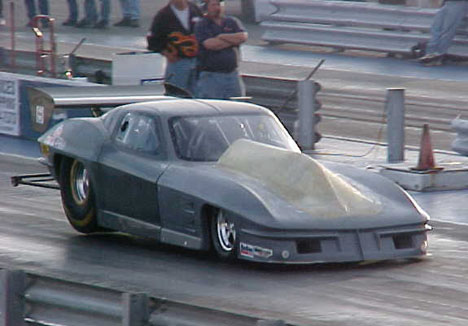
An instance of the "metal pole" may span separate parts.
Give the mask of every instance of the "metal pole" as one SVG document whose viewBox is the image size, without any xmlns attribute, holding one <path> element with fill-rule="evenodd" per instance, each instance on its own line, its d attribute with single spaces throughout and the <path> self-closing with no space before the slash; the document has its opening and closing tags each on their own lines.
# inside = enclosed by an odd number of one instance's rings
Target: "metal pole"
<svg viewBox="0 0 468 326">
<path fill-rule="evenodd" d="M 299 111 L 298 116 L 298 124 L 297 139 L 299 146 L 303 149 L 307 150 L 314 149 L 315 139 L 315 133 L 313 129 L 314 125 L 315 101 L 315 89 L 316 85 L 315 81 L 311 80 L 298 81 L 298 107 Z"/>
<path fill-rule="evenodd" d="M 9 326 L 13 325 L 18 326 L 25 326 L 24 317 L 24 295 L 26 278 L 24 271 L 18 271 L 0 270 L 0 326 Z"/>
<path fill-rule="evenodd" d="M 296 87 L 291 94 L 287 97 L 285 101 L 281 106 L 279 110 L 280 111 L 284 109 L 289 101 L 296 96 L 297 92 L 298 92 L 298 88 Z M 318 64 L 314 68 L 311 72 L 306 78 L 305 80 L 310 80 L 312 77 L 325 61 L 324 59 L 321 59 Z"/>
<path fill-rule="evenodd" d="M 53 78 L 57 77 L 56 76 L 56 52 L 57 48 L 55 38 L 55 19 L 49 17 L 48 22 L 49 22 L 50 36 L 50 71 Z"/>
<path fill-rule="evenodd" d="M 10 18 L 9 16 L 10 23 L 10 36 L 11 46 L 10 57 L 11 63 L 10 61 L 11 68 L 14 72 L 16 69 L 16 41 L 15 37 L 16 33 L 15 20 L 15 6 L 14 1 L 10 2 Z"/>
<path fill-rule="evenodd" d="M 149 315 L 149 300 L 147 295 L 142 293 L 122 293 L 122 307 L 123 311 L 122 322 L 122 326 L 143 326 L 148 325 Z"/>
<path fill-rule="evenodd" d="M 405 133 L 404 129 L 405 113 L 404 93 L 406 89 L 400 88 L 389 88 L 387 91 L 385 107 L 387 115 L 387 139 L 388 145 L 387 162 L 394 163 L 404 161 L 404 153 Z"/>
</svg>

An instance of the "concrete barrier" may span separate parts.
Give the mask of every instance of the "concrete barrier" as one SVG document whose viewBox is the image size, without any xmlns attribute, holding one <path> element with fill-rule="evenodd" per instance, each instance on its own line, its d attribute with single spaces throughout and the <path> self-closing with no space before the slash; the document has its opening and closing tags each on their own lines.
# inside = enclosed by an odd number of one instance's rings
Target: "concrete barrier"
<svg viewBox="0 0 468 326">
<path fill-rule="evenodd" d="M 271 43 L 291 43 L 330 47 L 342 50 L 361 50 L 382 52 L 394 54 L 412 55 L 412 47 L 421 42 L 426 42 L 430 37 L 430 29 L 437 9 L 388 5 L 373 3 L 334 1 L 280 0 L 270 0 L 270 4 L 278 9 L 272 13 L 268 11 L 260 16 L 263 20 L 262 25 L 265 29 L 262 39 Z M 468 41 L 465 36 L 467 33 L 465 28 L 461 28 L 447 54 L 468 58 Z"/>
</svg>

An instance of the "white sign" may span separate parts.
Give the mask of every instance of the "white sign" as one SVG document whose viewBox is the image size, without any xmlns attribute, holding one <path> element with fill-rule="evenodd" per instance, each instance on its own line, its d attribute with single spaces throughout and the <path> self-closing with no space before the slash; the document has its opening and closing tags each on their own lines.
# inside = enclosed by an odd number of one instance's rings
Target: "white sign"
<svg viewBox="0 0 468 326">
<path fill-rule="evenodd" d="M 40 124 L 44 124 L 44 106 L 38 105 L 36 107 L 35 113 L 36 111 L 36 123 Z"/>
<path fill-rule="evenodd" d="M 10 135 L 19 136 L 20 134 L 20 121 L 19 98 L 19 83 L 17 79 L 12 79 L 7 77 L 1 76 L 0 79 L 0 134 L 6 134 Z"/>
</svg>

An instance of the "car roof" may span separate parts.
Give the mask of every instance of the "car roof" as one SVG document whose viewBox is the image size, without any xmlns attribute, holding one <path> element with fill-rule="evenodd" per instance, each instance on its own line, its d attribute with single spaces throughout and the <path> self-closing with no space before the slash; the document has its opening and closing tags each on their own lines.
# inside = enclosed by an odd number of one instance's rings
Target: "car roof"
<svg viewBox="0 0 468 326">
<path fill-rule="evenodd" d="M 168 98 L 160 101 L 144 102 L 131 104 L 120 107 L 123 109 L 137 110 L 141 112 L 147 112 L 151 114 L 156 114 L 162 117 L 169 118 L 176 116 L 212 115 L 250 114 L 264 114 L 271 115 L 272 113 L 267 109 L 257 105 L 249 103 L 235 101 L 219 100 L 182 99 L 172 99 Z"/>
</svg>

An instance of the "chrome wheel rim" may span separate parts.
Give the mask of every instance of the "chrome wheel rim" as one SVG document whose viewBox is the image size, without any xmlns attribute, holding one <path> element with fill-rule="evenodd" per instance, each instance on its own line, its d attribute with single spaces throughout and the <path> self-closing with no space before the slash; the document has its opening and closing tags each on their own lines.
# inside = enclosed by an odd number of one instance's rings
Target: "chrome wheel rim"
<svg viewBox="0 0 468 326">
<path fill-rule="evenodd" d="M 229 221 L 226 219 L 222 210 L 219 210 L 217 217 L 217 233 L 218 241 L 222 249 L 227 252 L 231 252 L 234 248 L 236 236 L 235 226 L 233 222 Z"/>
<path fill-rule="evenodd" d="M 71 178 L 70 178 L 72 193 L 75 202 L 81 205 L 87 202 L 89 194 L 89 177 L 87 169 L 83 165 L 82 163 L 75 161 L 73 164 L 71 171 Z"/>
</svg>

